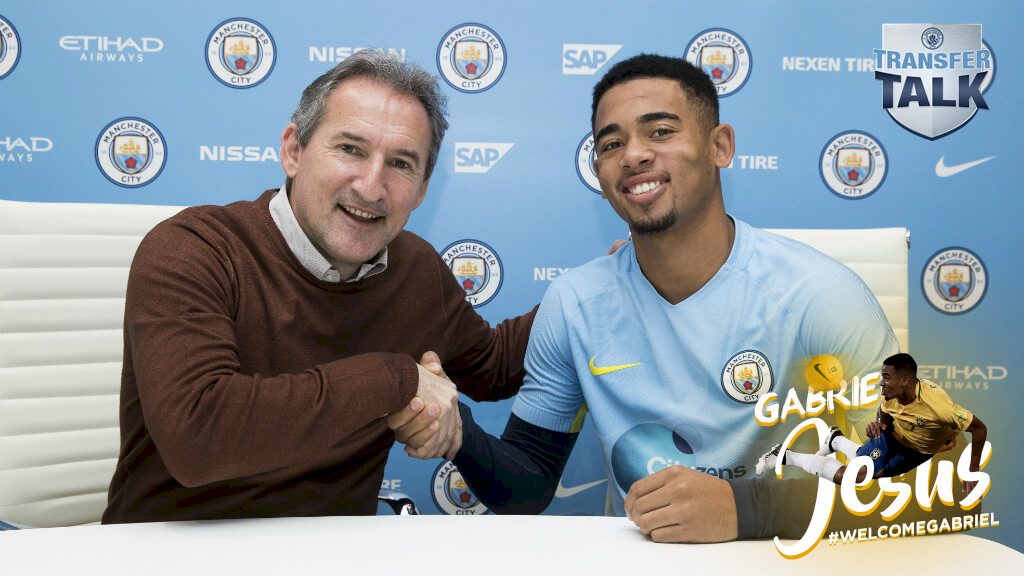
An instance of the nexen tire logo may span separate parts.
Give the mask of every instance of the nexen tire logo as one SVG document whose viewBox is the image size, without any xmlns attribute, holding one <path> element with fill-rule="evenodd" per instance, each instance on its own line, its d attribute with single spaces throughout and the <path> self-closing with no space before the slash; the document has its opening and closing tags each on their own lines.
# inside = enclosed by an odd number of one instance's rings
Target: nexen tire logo
<svg viewBox="0 0 1024 576">
<path fill-rule="evenodd" d="M 454 171 L 458 173 L 486 173 L 513 147 L 514 143 L 461 142 L 455 142 L 455 150 Z"/>
<path fill-rule="evenodd" d="M 562 74 L 567 75 L 594 75 L 621 49 L 622 45 L 586 44 L 563 44 L 562 63 Z"/>
</svg>

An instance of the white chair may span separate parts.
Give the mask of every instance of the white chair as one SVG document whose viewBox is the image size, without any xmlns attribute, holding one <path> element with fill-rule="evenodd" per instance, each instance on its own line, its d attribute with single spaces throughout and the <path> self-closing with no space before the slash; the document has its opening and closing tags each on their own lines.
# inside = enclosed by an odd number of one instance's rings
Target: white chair
<svg viewBox="0 0 1024 576">
<path fill-rule="evenodd" d="M 118 406 L 121 364 L 123 308 L 128 269 L 139 242 L 151 227 L 182 209 L 164 206 L 15 202 L 0 200 L 0 529 L 80 525 L 98 521 L 106 505 L 107 489 L 119 451 Z M 900 341 L 902 349 L 907 350 L 907 232 L 903 228 L 872 230 L 781 230 L 775 231 L 809 244 L 847 264 L 867 282 L 880 301 Z"/>
</svg>

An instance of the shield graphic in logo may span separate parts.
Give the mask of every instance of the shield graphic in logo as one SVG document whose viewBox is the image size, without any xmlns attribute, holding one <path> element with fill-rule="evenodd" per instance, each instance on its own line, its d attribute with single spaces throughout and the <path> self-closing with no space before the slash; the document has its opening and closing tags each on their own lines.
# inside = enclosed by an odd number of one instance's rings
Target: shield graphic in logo
<svg viewBox="0 0 1024 576">
<path fill-rule="evenodd" d="M 145 136 L 125 134 L 114 137 L 113 144 L 110 148 L 113 164 L 122 172 L 129 175 L 137 174 L 148 166 L 150 157 L 149 150 L 149 143 Z"/>
<path fill-rule="evenodd" d="M 463 509 L 469 509 L 476 505 L 479 501 L 475 495 L 470 490 L 462 475 L 457 470 L 453 470 L 448 476 L 445 493 L 449 501 L 456 506 Z"/>
<path fill-rule="evenodd" d="M 461 256 L 453 259 L 451 263 L 451 269 L 457 280 L 466 292 L 467 296 L 473 295 L 481 291 L 487 282 L 488 268 L 484 259 L 478 256 Z"/>
<path fill-rule="evenodd" d="M 833 168 L 837 177 L 848 186 L 855 187 L 863 183 L 870 177 L 873 167 L 873 161 L 870 153 L 867 149 L 857 146 L 850 146 L 839 150 L 835 157 Z"/>
<path fill-rule="evenodd" d="M 735 389 L 744 395 L 754 394 L 759 389 L 761 381 L 761 375 L 760 368 L 757 363 L 753 362 L 738 364 L 733 369 L 733 385 Z"/>
<path fill-rule="evenodd" d="M 970 266 L 958 263 L 941 264 L 935 277 L 937 290 L 944 299 L 950 302 L 956 302 L 965 298 L 972 290 L 974 283 L 974 277 Z"/>
<path fill-rule="evenodd" d="M 484 75 L 489 70 L 491 57 L 489 45 L 485 42 L 477 40 L 463 40 L 456 43 L 454 50 L 452 51 L 453 65 L 458 74 L 468 80 L 474 80 Z"/>
<path fill-rule="evenodd" d="M 729 80 L 733 75 L 735 71 L 735 55 L 734 51 L 730 46 L 723 44 L 710 44 L 700 49 L 700 63 L 701 67 L 708 75 L 715 84 L 721 84 Z"/>
<path fill-rule="evenodd" d="M 883 106 L 894 120 L 908 130 L 929 139 L 937 139 L 961 127 L 973 118 L 980 106 L 987 108 L 981 93 L 987 79 L 992 74 L 990 54 L 987 59 L 971 58 L 972 68 L 964 67 L 962 57 L 954 66 L 923 68 L 888 68 L 888 58 L 881 58 L 884 66 L 876 68 L 876 78 L 883 81 Z M 974 24 L 940 25 L 924 24 L 883 24 L 882 51 L 896 52 L 899 60 L 906 53 L 916 54 L 918 58 L 935 57 L 941 54 L 950 61 L 949 54 L 987 50 L 982 41 L 982 26 Z M 896 80 L 888 80 L 877 73 L 896 76 Z M 886 96 L 886 88 L 891 89 L 891 99 Z M 941 85 L 941 94 L 935 89 Z"/>
<path fill-rule="evenodd" d="M 236 75 L 242 76 L 248 74 L 259 64 L 260 50 L 258 42 L 254 37 L 247 35 L 233 35 L 225 38 L 221 46 L 221 59 L 227 70 Z"/>
</svg>

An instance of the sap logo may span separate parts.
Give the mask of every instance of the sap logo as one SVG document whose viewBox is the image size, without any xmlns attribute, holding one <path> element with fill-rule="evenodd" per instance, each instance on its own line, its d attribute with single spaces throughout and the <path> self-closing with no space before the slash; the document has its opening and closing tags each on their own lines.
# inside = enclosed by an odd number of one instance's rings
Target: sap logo
<svg viewBox="0 0 1024 576">
<path fill-rule="evenodd" d="M 383 48 L 349 47 L 309 46 L 309 62 L 341 62 L 356 53 L 362 50 L 378 50 L 383 51 L 397 58 L 402 61 L 406 61 L 406 48 Z"/>
<path fill-rule="evenodd" d="M 382 482 L 381 489 L 401 490 L 402 480 L 400 479 L 393 479 L 389 480 L 385 478 Z"/>
<path fill-rule="evenodd" d="M 552 281 L 560 275 L 571 269 L 569 268 L 547 267 L 535 267 L 533 270 L 533 281 Z"/>
<path fill-rule="evenodd" d="M 216 145 L 214 146 L 200 146 L 200 161 L 253 162 L 263 162 L 268 161 L 279 162 L 278 150 L 270 146 L 263 147 L 259 146 L 230 146 Z"/>
<path fill-rule="evenodd" d="M 513 147 L 513 143 L 460 142 L 459 142 L 455 142 L 455 162 L 454 171 L 461 173 L 486 173 Z"/>
<path fill-rule="evenodd" d="M 51 139 L 44 137 L 30 137 L 26 139 L 20 137 L 0 136 L 0 162 L 17 162 L 28 163 L 34 161 L 33 154 L 49 152 L 53 147 L 53 143 Z"/>
<path fill-rule="evenodd" d="M 567 75 L 594 75 L 599 70 L 621 49 L 622 45 L 578 44 L 563 44 L 562 74 Z"/>
</svg>

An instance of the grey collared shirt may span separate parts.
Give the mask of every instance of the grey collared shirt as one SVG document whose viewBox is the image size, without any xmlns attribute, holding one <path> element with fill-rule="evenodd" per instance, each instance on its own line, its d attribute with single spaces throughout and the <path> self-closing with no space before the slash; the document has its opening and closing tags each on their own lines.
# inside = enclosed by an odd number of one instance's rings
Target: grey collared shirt
<svg viewBox="0 0 1024 576">
<path fill-rule="evenodd" d="M 282 187 L 269 202 L 270 213 L 290 249 L 302 265 L 317 278 L 325 282 L 340 283 L 342 279 L 340 274 L 312 243 L 297 221 L 290 205 L 285 187 Z M 361 265 L 356 276 L 344 282 L 354 282 L 382 272 L 387 268 L 388 258 L 388 250 L 386 245 L 376 257 Z"/>
</svg>

